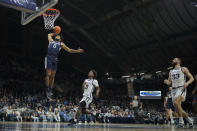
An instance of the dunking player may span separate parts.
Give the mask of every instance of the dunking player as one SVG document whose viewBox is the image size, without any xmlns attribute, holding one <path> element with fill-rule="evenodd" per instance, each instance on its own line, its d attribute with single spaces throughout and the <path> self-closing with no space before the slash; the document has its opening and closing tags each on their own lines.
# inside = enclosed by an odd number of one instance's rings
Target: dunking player
<svg viewBox="0 0 197 131">
<path fill-rule="evenodd" d="M 169 87 L 169 92 L 167 93 L 167 97 L 165 97 L 164 102 L 164 106 L 166 110 L 166 114 L 165 119 L 166 119 L 165 122 L 167 125 L 169 118 L 169 116 L 171 120 L 171 124 L 174 124 L 173 115 L 176 117 L 177 117 L 177 115 L 174 108 L 172 100 L 172 94 L 171 96 L 172 87 Z"/>
<path fill-rule="evenodd" d="M 75 117 L 74 122 L 73 120 L 72 124 L 76 124 L 78 120 L 82 113 L 83 114 L 92 114 L 91 112 L 86 109 L 89 108 L 89 104 L 91 103 L 93 99 L 93 95 L 92 94 L 95 88 L 96 88 L 96 98 L 98 98 L 99 97 L 100 89 L 98 82 L 96 79 L 97 75 L 97 72 L 94 70 L 90 70 L 90 72 L 88 74 L 88 79 L 85 79 L 84 83 L 82 85 L 83 93 L 83 97 L 80 102 L 80 107 L 79 105 L 78 110 Z"/>
<path fill-rule="evenodd" d="M 195 77 L 195 82 L 196 80 L 195 84 L 195 88 L 192 92 L 193 96 L 193 103 L 192 101 L 193 108 L 196 114 L 197 112 L 197 74 Z"/>
<path fill-rule="evenodd" d="M 195 80 L 189 71 L 186 67 L 181 67 L 181 59 L 179 58 L 174 58 L 172 62 L 174 69 L 173 69 L 169 72 L 169 76 L 168 80 L 164 80 L 164 83 L 168 85 L 171 85 L 172 83 L 172 100 L 175 107 L 175 109 L 178 114 L 179 119 L 178 126 L 179 128 L 183 128 L 184 124 L 183 117 L 186 119 L 189 124 L 189 127 L 192 128 L 193 126 L 193 121 L 182 108 L 181 104 L 184 100 L 185 102 L 186 94 L 186 90 L 189 85 Z M 186 78 L 185 75 L 186 76 L 190 79 L 186 82 Z"/>
<path fill-rule="evenodd" d="M 82 53 L 85 51 L 82 49 L 76 49 L 78 50 L 71 49 L 64 44 L 61 39 L 60 35 L 58 35 L 54 33 L 50 33 L 49 35 L 48 33 L 48 40 L 49 42 L 47 56 L 45 58 L 45 63 L 46 73 L 45 82 L 47 89 L 46 94 L 48 98 L 51 98 L 53 85 L 54 85 L 54 80 L 57 69 L 57 63 L 58 55 L 60 50 L 63 49 L 68 52 L 71 53 Z M 54 36 L 54 40 L 53 38 Z"/>
</svg>

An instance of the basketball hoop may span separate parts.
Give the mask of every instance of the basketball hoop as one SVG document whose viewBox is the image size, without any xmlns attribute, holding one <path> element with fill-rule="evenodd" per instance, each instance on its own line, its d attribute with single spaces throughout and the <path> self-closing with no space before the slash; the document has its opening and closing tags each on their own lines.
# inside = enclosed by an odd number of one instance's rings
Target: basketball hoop
<svg viewBox="0 0 197 131">
<path fill-rule="evenodd" d="M 52 28 L 53 30 L 55 20 L 59 17 L 60 13 L 61 12 L 57 9 L 56 9 L 50 8 L 52 9 L 49 9 L 44 13 L 43 14 L 44 21 L 45 25 L 45 29 L 51 30 Z"/>
</svg>

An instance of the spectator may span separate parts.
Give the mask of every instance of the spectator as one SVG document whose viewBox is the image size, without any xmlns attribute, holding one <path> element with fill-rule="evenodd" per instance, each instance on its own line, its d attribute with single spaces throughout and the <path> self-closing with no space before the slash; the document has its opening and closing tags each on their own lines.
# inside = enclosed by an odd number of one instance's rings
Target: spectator
<svg viewBox="0 0 197 131">
<path fill-rule="evenodd" d="M 6 111 L 6 119 L 9 121 L 14 121 L 14 115 L 13 111 L 12 106 L 8 106 L 8 109 Z"/>
<path fill-rule="evenodd" d="M 34 122 L 39 122 L 39 117 L 38 108 L 36 106 L 35 111 L 32 112 L 32 116 L 31 116 Z"/>
<path fill-rule="evenodd" d="M 55 108 L 54 111 L 54 118 L 56 122 L 60 122 L 60 117 L 58 108 Z"/>
<path fill-rule="evenodd" d="M 47 120 L 51 122 L 53 122 L 53 115 L 52 108 L 50 107 L 47 113 Z"/>
<path fill-rule="evenodd" d="M 41 106 L 40 105 L 38 112 L 39 116 L 39 120 L 40 119 L 44 122 L 46 122 L 47 121 L 45 113 L 44 109 L 43 111 Z"/>
<path fill-rule="evenodd" d="M 22 123 L 22 117 L 19 109 L 18 109 L 14 111 L 14 116 L 16 117 L 17 121 L 21 121 Z"/>
<path fill-rule="evenodd" d="M 105 122 L 110 123 L 110 117 L 113 117 L 110 110 L 108 110 L 106 114 L 105 112 L 104 119 L 104 124 Z"/>
</svg>

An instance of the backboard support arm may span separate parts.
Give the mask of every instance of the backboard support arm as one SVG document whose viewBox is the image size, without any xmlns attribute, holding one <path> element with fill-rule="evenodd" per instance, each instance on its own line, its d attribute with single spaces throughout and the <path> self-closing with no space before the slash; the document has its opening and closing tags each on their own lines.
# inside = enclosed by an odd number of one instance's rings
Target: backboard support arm
<svg viewBox="0 0 197 131">
<path fill-rule="evenodd" d="M 21 24 L 24 25 L 25 25 L 29 23 L 36 18 L 44 13 L 47 9 L 51 8 L 57 4 L 58 2 L 58 0 L 53 0 L 51 1 L 45 5 L 39 8 L 37 7 L 36 11 L 32 14 L 28 13 L 24 11 L 22 11 L 21 18 Z"/>
</svg>

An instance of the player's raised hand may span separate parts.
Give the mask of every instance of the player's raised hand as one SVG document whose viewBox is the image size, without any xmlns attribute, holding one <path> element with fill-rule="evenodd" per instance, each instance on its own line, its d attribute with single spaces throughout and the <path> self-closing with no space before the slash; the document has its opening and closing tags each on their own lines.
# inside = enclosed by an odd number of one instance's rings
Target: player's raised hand
<svg viewBox="0 0 197 131">
<path fill-rule="evenodd" d="M 79 53 L 83 53 L 85 51 L 79 47 L 78 49 L 77 49 Z"/>
<path fill-rule="evenodd" d="M 169 85 L 169 80 L 165 79 L 167 80 L 164 80 L 164 84 Z"/>
</svg>

